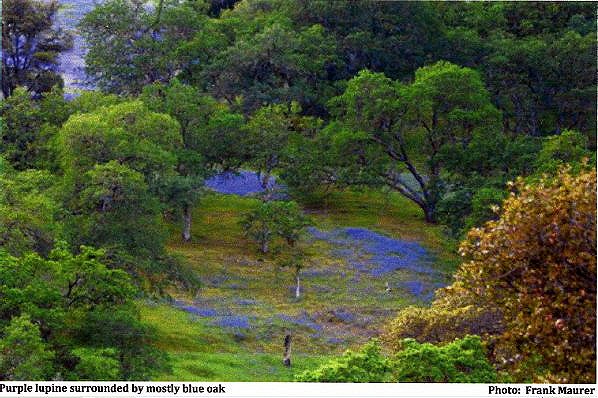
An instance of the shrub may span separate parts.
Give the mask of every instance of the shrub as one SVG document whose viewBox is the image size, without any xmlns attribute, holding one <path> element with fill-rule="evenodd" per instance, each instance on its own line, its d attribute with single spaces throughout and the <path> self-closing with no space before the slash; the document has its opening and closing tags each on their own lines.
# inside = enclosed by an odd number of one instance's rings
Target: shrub
<svg viewBox="0 0 598 398">
<path fill-rule="evenodd" d="M 79 348 L 72 351 L 80 360 L 74 369 L 77 375 L 76 380 L 115 380 L 120 379 L 120 364 L 117 358 L 117 351 L 114 349 Z"/>
<path fill-rule="evenodd" d="M 48 349 L 47 345 L 43 341 L 41 337 L 39 327 L 31 322 L 31 318 L 27 315 L 23 315 L 18 317 L 14 317 L 3 332 L 4 336 L 0 341 L 0 380 L 44 380 L 52 375 L 54 353 Z"/>
<path fill-rule="evenodd" d="M 411 338 L 421 342 L 434 343 L 446 343 L 469 334 L 481 335 L 486 336 L 495 334 L 501 331 L 501 318 L 500 313 L 494 310 L 480 307 L 470 304 L 454 306 L 447 306 L 437 299 L 431 308 L 408 307 L 399 312 L 397 316 L 388 326 L 386 332 L 382 337 L 384 342 L 395 352 L 400 352 L 403 339 Z"/>
<path fill-rule="evenodd" d="M 359 352 L 348 351 L 341 357 L 333 359 L 314 370 L 309 370 L 295 376 L 296 381 L 311 382 L 378 382 L 389 381 L 389 373 L 390 369 L 389 360 L 381 354 L 380 347 L 375 339 L 363 346 Z"/>
<path fill-rule="evenodd" d="M 514 192 L 505 200 L 499 220 L 487 222 L 483 228 L 472 229 L 459 251 L 466 260 L 459 268 L 452 285 L 437 292 L 437 298 L 430 309 L 405 309 L 390 325 L 384 339 L 393 350 L 401 350 L 401 338 L 412 337 L 429 342 L 441 342 L 470 333 L 479 334 L 492 343 L 490 355 L 501 371 L 507 371 L 513 381 L 588 383 L 595 381 L 596 351 L 596 171 L 575 171 L 565 168 L 553 175 L 544 177 L 529 185 L 521 178 L 513 187 Z"/>
<path fill-rule="evenodd" d="M 366 344 L 359 352 L 347 351 L 343 356 L 334 359 L 313 370 L 306 371 L 296 376 L 296 381 L 319 382 L 477 382 L 488 383 L 496 381 L 496 372 L 487 359 L 485 349 L 479 336 L 468 335 L 464 338 L 444 345 L 435 345 L 428 343 L 421 344 L 413 339 L 405 339 L 400 342 L 400 349 L 394 358 L 388 358 L 383 355 L 377 341 L 373 340 Z"/>
<path fill-rule="evenodd" d="M 497 377 L 496 371 L 488 361 L 486 357 L 485 349 L 479 336 L 469 335 L 462 339 L 458 339 L 446 345 L 433 345 L 428 343 L 421 344 L 413 339 L 406 339 L 401 342 L 402 350 L 398 352 L 396 359 L 393 364 L 393 378 L 400 382 L 432 382 L 489 383 L 495 382 Z"/>
</svg>

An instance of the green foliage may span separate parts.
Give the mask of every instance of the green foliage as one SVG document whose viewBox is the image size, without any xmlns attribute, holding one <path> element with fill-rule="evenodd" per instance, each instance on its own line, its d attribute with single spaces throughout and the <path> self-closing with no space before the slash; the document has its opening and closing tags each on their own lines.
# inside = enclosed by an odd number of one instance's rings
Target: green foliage
<svg viewBox="0 0 598 398">
<path fill-rule="evenodd" d="M 105 252 L 81 246 L 79 254 L 73 255 L 64 243 L 60 243 L 49 254 L 47 260 L 34 253 L 15 258 L 0 250 L 0 294 L 3 298 L 0 307 L 0 370 L 5 380 L 50 379 L 56 377 L 71 379 L 87 378 L 92 379 L 101 378 L 148 379 L 160 366 L 164 358 L 154 349 L 146 347 L 152 339 L 152 331 L 140 323 L 132 302 L 137 292 L 125 271 L 106 268 L 103 262 Z"/>
<path fill-rule="evenodd" d="M 482 225 L 487 221 L 488 221 L 498 218 L 498 211 L 504 200 L 508 195 L 506 191 L 502 189 L 488 188 L 482 188 L 474 193 L 471 201 L 472 211 L 465 219 L 465 227 L 467 230 Z"/>
<path fill-rule="evenodd" d="M 589 158 L 591 154 L 587 149 L 587 141 L 586 137 L 575 131 L 567 130 L 559 135 L 544 138 L 542 147 L 536 159 L 536 168 L 538 173 L 546 173 L 555 174 L 561 166 L 567 163 L 573 164 L 581 162 L 583 158 Z"/>
<path fill-rule="evenodd" d="M 358 352 L 348 351 L 341 357 L 333 359 L 313 370 L 308 370 L 295 376 L 296 381 L 307 382 L 379 382 L 390 381 L 389 375 L 391 368 L 391 362 L 382 355 L 379 345 L 374 339 L 361 348 Z"/>
<path fill-rule="evenodd" d="M 417 382 L 423 383 L 436 382 L 490 383 L 496 381 L 497 375 L 495 370 L 487 360 L 485 349 L 479 336 L 469 335 L 445 345 L 435 345 L 428 343 L 421 344 L 413 339 L 405 339 L 401 341 L 400 348 L 396 355 L 390 358 L 383 355 L 377 341 L 373 340 L 366 344 L 358 352 L 348 351 L 342 356 L 325 363 L 313 370 L 306 371 L 295 376 L 297 381 L 312 382 Z"/>
<path fill-rule="evenodd" d="M 270 21 L 264 21 L 263 28 L 249 32 L 236 30 L 234 34 L 234 41 L 216 54 L 206 68 L 200 72 L 204 81 L 217 93 L 230 101 L 239 95 L 243 95 L 243 106 L 245 111 L 249 112 L 258 108 L 265 103 L 286 103 L 297 101 L 308 107 L 322 106 L 319 97 L 330 90 L 330 85 L 326 83 L 326 70 L 335 60 L 335 43 L 326 36 L 323 28 L 317 25 L 296 29 L 290 27 L 285 17 L 274 16 Z M 323 85 L 314 85 L 315 81 L 323 82 Z"/>
<path fill-rule="evenodd" d="M 595 133 L 595 111 L 594 100 L 596 80 L 593 70 L 596 51 L 594 44 L 596 28 L 593 8 L 581 3 L 540 3 L 528 4 L 504 3 L 482 4 L 460 4 L 438 5 L 445 24 L 448 40 L 442 58 L 465 65 L 474 67 L 482 72 L 490 90 L 495 96 L 494 102 L 504 114 L 505 122 L 504 126 L 506 134 L 539 136 L 549 134 L 557 134 L 566 129 L 576 129 L 593 138 Z"/>
<path fill-rule="evenodd" d="M 127 99 L 113 94 L 108 94 L 98 91 L 89 91 L 87 90 L 82 92 L 75 98 L 68 103 L 68 106 L 71 114 L 82 114 L 95 112 L 99 108 L 113 106 L 123 102 Z"/>
<path fill-rule="evenodd" d="M 393 377 L 400 382 L 413 382 L 428 383 L 432 382 L 451 383 L 491 383 L 496 382 L 497 376 L 496 371 L 488 361 L 484 347 L 479 336 L 469 335 L 445 345 L 437 346 L 427 343 L 421 344 L 412 339 L 403 340 L 401 349 L 393 362 Z"/>
<path fill-rule="evenodd" d="M 117 356 L 117 350 L 110 348 L 106 349 L 84 348 L 77 348 L 71 352 L 78 358 L 78 362 L 74 370 L 77 376 L 77 380 L 98 380 L 107 381 L 120 379 L 120 365 Z"/>
<path fill-rule="evenodd" d="M 177 159 L 177 175 L 166 180 L 162 188 L 162 196 L 169 205 L 183 213 L 183 240 L 190 241 L 191 209 L 198 201 L 201 196 L 204 178 L 215 172 L 216 168 L 236 168 L 245 159 L 245 151 L 243 131 L 244 119 L 242 115 L 231 112 L 228 107 L 218 102 L 208 95 L 202 94 L 197 88 L 182 84 L 177 79 L 166 85 L 157 83 L 145 87 L 141 98 L 148 107 L 154 111 L 167 113 L 177 120 L 181 127 L 182 147 L 176 151 Z"/>
<path fill-rule="evenodd" d="M 156 373 L 168 371 L 169 367 L 167 355 L 154 346 L 155 334 L 154 329 L 140 321 L 136 310 L 131 306 L 125 306 L 118 308 L 104 308 L 98 311 L 88 312 L 85 316 L 83 325 L 79 328 L 77 338 L 81 345 L 92 341 L 96 347 L 107 347 L 116 351 L 119 362 L 119 373 L 122 379 L 129 380 L 150 380 Z M 103 356 L 102 361 L 111 361 L 106 352 Z"/>
<path fill-rule="evenodd" d="M 227 109 L 224 105 L 220 104 L 214 99 L 207 95 L 201 93 L 197 88 L 180 83 L 178 80 L 174 80 L 168 85 L 155 83 L 144 88 L 141 98 L 148 108 L 155 112 L 159 112 L 168 114 L 178 121 L 181 127 L 181 133 L 185 149 L 193 150 L 197 151 L 201 150 L 202 139 L 207 125 L 211 117 L 220 110 Z"/>
<path fill-rule="evenodd" d="M 61 235 L 62 227 L 58 221 L 60 213 L 60 206 L 54 195 L 53 189 L 57 179 L 45 171 L 37 170 L 31 170 L 16 172 L 7 165 L 0 172 L 0 246 L 5 250 L 14 255 L 20 255 L 33 250 L 41 254 L 46 255 L 52 247 L 55 238 Z"/>
<path fill-rule="evenodd" d="M 81 185 L 81 190 L 75 212 L 82 216 L 74 216 L 75 227 L 81 243 L 91 244 L 95 243 L 111 249 L 122 250 L 135 256 L 155 256 L 162 253 L 165 235 L 160 224 L 160 207 L 156 198 L 150 194 L 143 175 L 116 161 L 111 161 L 105 164 L 97 165 L 84 175 Z"/>
<path fill-rule="evenodd" d="M 203 2 L 166 2 L 162 8 L 154 7 L 150 9 L 141 1 L 121 0 L 110 0 L 97 7 L 85 16 L 80 24 L 81 33 L 90 47 L 86 57 L 86 68 L 88 75 L 94 77 L 98 85 L 103 91 L 122 94 L 139 94 L 145 85 L 158 81 L 166 82 L 173 78 L 181 65 L 176 55 L 181 45 L 192 38 L 195 31 L 201 30 L 207 18 L 203 13 Z"/>
<path fill-rule="evenodd" d="M 298 2 L 278 0 L 210 1 L 159 1 L 153 8 L 140 0 L 106 0 L 83 18 L 80 29 L 89 46 L 86 70 L 104 92 L 86 92 L 67 103 L 57 71 L 59 54 L 71 47 L 69 35 L 54 28 L 58 1 L 5 0 L 3 5 L 1 133 L 0 146 L 0 378 L 147 379 L 164 369 L 165 357 L 152 346 L 152 331 L 140 322 L 130 300 L 137 294 L 124 270 L 146 287 L 160 291 L 173 279 L 183 287 L 197 286 L 198 274 L 166 254 L 164 214 L 182 213 L 184 241 L 191 241 L 191 219 L 202 195 L 204 179 L 215 172 L 249 167 L 259 172 L 269 200 L 268 180 L 275 173 L 303 203 L 325 199 L 327 224 L 385 225 L 396 234 L 431 237 L 436 246 L 440 229 L 421 229 L 418 217 L 447 224 L 455 237 L 474 227 L 461 249 L 467 258 L 452 286 L 439 292 L 431 308 L 407 308 L 390 324 L 384 340 L 398 358 L 385 358 L 374 343 L 297 378 L 326 381 L 495 381 L 495 374 L 485 360 L 478 335 L 489 342 L 492 359 L 516 381 L 595 382 L 595 320 L 595 262 L 595 194 L 595 174 L 584 158 L 595 159 L 596 103 L 595 6 L 581 3 L 437 3 L 303 0 Z M 300 240 L 308 221 L 295 202 L 262 202 L 240 223 L 247 237 L 277 255 L 274 265 L 295 267 L 298 298 L 300 269 L 312 252 Z M 194 225 L 203 241 L 235 243 L 239 233 L 238 212 L 217 217 L 234 221 L 230 236 L 211 234 L 209 223 Z M 101 246 L 101 252 L 83 247 L 74 255 L 59 241 L 67 238 L 75 248 L 82 244 Z M 520 176 L 527 178 L 517 185 L 518 194 L 508 197 L 507 182 Z M 338 192 L 347 186 L 384 189 L 375 193 Z M 418 344 L 403 338 L 446 345 Z M 570 174 L 559 171 L 568 163 Z"/>
<path fill-rule="evenodd" d="M 319 0 L 306 0 L 298 3 L 281 0 L 247 0 L 217 15 L 203 2 L 163 2 L 162 8 L 146 9 L 139 1 L 111 0 L 87 15 L 82 24 L 82 31 L 90 46 L 87 63 L 91 76 L 95 76 L 103 89 L 114 92 L 139 93 L 145 84 L 168 81 L 175 76 L 234 106 L 241 107 L 246 115 L 267 104 L 299 102 L 307 114 L 327 117 L 326 102 L 341 91 L 345 82 L 365 68 L 403 82 L 410 80 L 418 68 L 443 60 L 477 70 L 486 82 L 493 103 L 504 115 L 504 129 L 506 134 L 539 136 L 559 133 L 566 129 L 576 129 L 592 139 L 595 133 L 595 85 L 594 60 L 596 56 L 594 11 L 589 4 L 571 3 L 481 4 L 353 1 L 349 4 Z M 234 0 L 215 7 L 231 6 Z"/>
<path fill-rule="evenodd" d="M 271 105 L 258 108 L 248 121 L 245 128 L 247 136 L 246 141 L 248 147 L 247 150 L 250 155 L 250 163 L 261 175 L 263 188 L 268 189 L 268 182 L 273 172 L 276 168 L 284 165 L 285 161 L 284 156 L 290 154 L 286 151 L 290 141 L 307 133 L 317 127 L 320 123 L 315 119 L 299 116 L 300 109 L 298 102 L 294 102 L 289 105 Z"/>
<path fill-rule="evenodd" d="M 25 88 L 17 88 L 10 97 L 2 102 L 2 129 L 1 133 L 2 139 L 0 149 L 4 157 L 19 169 L 24 169 L 30 167 L 36 155 L 32 146 L 37 137 L 41 129 L 42 121 L 40 112 L 31 99 L 31 95 Z"/>
<path fill-rule="evenodd" d="M 349 175 L 365 173 L 373 178 L 373 183 L 382 183 L 399 192 L 422 208 L 427 221 L 434 222 L 437 216 L 437 205 L 445 190 L 444 174 L 448 166 L 442 160 L 442 153 L 460 147 L 467 148 L 476 135 L 481 142 L 499 130 L 500 114 L 490 102 L 490 96 L 476 71 L 443 62 L 417 69 L 413 84 L 405 86 L 378 73 L 363 71 L 349 82 L 343 95 L 331 99 L 330 105 L 338 119 L 344 124 L 334 132 L 333 142 L 341 149 L 339 153 L 344 163 L 351 167 L 357 165 L 362 169 Z M 410 175 L 416 183 L 410 183 L 403 173 Z"/>
<path fill-rule="evenodd" d="M 300 202 L 310 204 L 321 203 L 334 185 L 341 186 L 337 181 L 334 165 L 334 155 L 329 141 L 322 135 L 316 133 L 316 137 L 306 134 L 292 136 L 283 151 L 284 163 L 281 168 L 279 176 L 287 187 L 291 196 Z"/>
<path fill-rule="evenodd" d="M 159 219 L 161 210 L 158 194 L 164 194 L 163 187 L 171 182 L 176 173 L 176 150 L 182 144 L 178 123 L 169 116 L 150 111 L 139 100 L 108 106 L 101 106 L 91 113 L 72 115 L 59 132 L 56 143 L 60 156 L 60 162 L 65 175 L 63 195 L 66 207 L 71 213 L 68 222 L 71 241 L 81 244 L 93 244 L 109 248 L 114 251 L 151 261 L 163 253 L 165 233 Z"/>
<path fill-rule="evenodd" d="M 2 128 L 0 132 L 0 152 L 16 169 L 21 170 L 32 168 L 41 168 L 48 169 L 55 168 L 55 154 L 51 151 L 50 144 L 57 130 L 68 117 L 71 112 L 69 105 L 64 99 L 62 89 L 56 86 L 50 91 L 45 93 L 38 99 L 34 99 L 28 91 L 22 87 L 15 88 L 10 97 L 0 102 L 0 113 L 2 120 Z"/>
<path fill-rule="evenodd" d="M 111 106 L 97 108 L 94 112 L 74 115 L 64 124 L 58 135 L 56 143 L 63 171 L 72 178 L 79 177 L 98 164 L 116 160 L 143 174 L 149 186 L 158 182 L 158 176 L 166 176 L 174 173 L 175 157 L 172 152 L 182 143 L 178 123 L 168 115 L 152 112 L 139 101 L 132 101 Z"/>
<path fill-rule="evenodd" d="M 540 139 L 522 136 L 511 139 L 502 134 L 498 133 L 493 136 L 475 134 L 467 146 L 448 146 L 443 149 L 439 156 L 440 161 L 446 165 L 445 178 L 447 182 L 447 191 L 438 204 L 438 213 L 439 221 L 448 226 L 453 236 L 463 236 L 470 228 L 480 226 L 485 222 L 496 218 L 492 206 L 500 206 L 507 194 L 506 187 L 507 182 L 521 175 L 526 176 L 534 173 L 537 154 L 540 148 Z"/>
<path fill-rule="evenodd" d="M 293 247 L 308 224 L 308 220 L 302 213 L 298 206 L 295 202 L 275 201 L 263 202 L 255 209 L 247 214 L 241 222 L 245 235 L 259 244 L 262 253 L 267 253 L 271 242 L 277 238 L 283 239 L 289 246 Z"/>
<path fill-rule="evenodd" d="M 21 315 L 12 319 L 10 323 L 2 332 L 2 338 L 0 338 L 0 375 L 3 380 L 46 380 L 52 375 L 54 354 L 43 341 L 41 337 L 39 327 L 32 323 L 29 315 Z"/>
</svg>

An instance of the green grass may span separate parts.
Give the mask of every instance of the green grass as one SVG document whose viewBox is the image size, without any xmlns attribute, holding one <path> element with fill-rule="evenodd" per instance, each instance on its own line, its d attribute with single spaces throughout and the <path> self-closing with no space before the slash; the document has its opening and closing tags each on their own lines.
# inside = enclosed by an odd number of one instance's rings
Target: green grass
<svg viewBox="0 0 598 398">
<path fill-rule="evenodd" d="M 282 365 L 282 355 L 249 351 L 237 343 L 232 335 L 224 332 L 218 328 L 209 326 L 199 318 L 194 317 L 185 312 L 166 305 L 159 305 L 140 302 L 139 307 L 143 321 L 154 326 L 157 336 L 156 346 L 169 354 L 172 371 L 160 375 L 153 380 L 158 381 L 176 380 L 195 381 L 292 381 L 296 373 L 313 368 L 329 358 L 329 356 L 309 355 L 294 355 L 291 369 Z"/>
<path fill-rule="evenodd" d="M 334 228 L 340 226 L 349 226 L 362 227 L 388 234 L 396 238 L 418 241 L 439 256 L 441 264 L 452 263 L 457 259 L 452 252 L 454 243 L 447 239 L 443 226 L 430 224 L 424 221 L 422 210 L 412 202 L 395 192 L 368 190 L 357 191 L 353 190 L 332 192 L 322 205 L 306 209 L 316 218 L 318 224 L 324 228 Z"/>
<path fill-rule="evenodd" d="M 203 282 L 198 296 L 192 298 L 186 292 L 170 291 L 172 296 L 190 303 L 196 300 L 198 306 L 247 317 L 252 325 L 250 329 L 227 328 L 213 325 L 213 318 L 195 316 L 166 304 L 140 303 L 142 319 L 155 327 L 158 333 L 157 346 L 168 353 L 172 362 L 172 372 L 158 376 L 160 380 L 287 381 L 296 373 L 316 365 L 328 357 L 339 354 L 348 348 L 355 348 L 382 331 L 386 322 L 404 306 L 419 303 L 401 291 L 385 292 L 385 281 L 398 282 L 405 276 L 399 271 L 386 278 L 377 278 L 364 274 L 357 275 L 357 271 L 334 256 L 325 242 L 315 241 L 306 247 L 306 270 L 320 272 L 312 276 L 303 278 L 303 296 L 299 301 L 293 297 L 294 276 L 290 270 L 280 268 L 274 255 L 263 255 L 257 252 L 256 245 L 244 239 L 239 222 L 243 215 L 259 203 L 256 199 L 228 195 L 208 194 L 194 211 L 192 231 L 194 241 L 184 244 L 179 237 L 180 225 L 170 225 L 172 234 L 168 250 L 186 260 Z M 333 193 L 323 205 L 305 208 L 318 229 L 331 229 L 345 226 L 364 227 L 401 239 L 418 241 L 436 255 L 438 269 L 449 274 L 454 267 L 456 257 L 448 251 L 441 227 L 426 224 L 419 208 L 399 195 L 374 191 L 346 191 Z M 293 334 L 293 368 L 282 367 L 282 344 L 285 333 Z M 365 322 L 347 323 L 336 318 L 333 312 L 339 310 L 354 313 Z M 319 331 L 309 324 L 296 323 L 284 317 L 301 317 L 306 314 L 321 327 Z M 239 299 L 252 300 L 250 305 L 238 304 Z"/>
</svg>

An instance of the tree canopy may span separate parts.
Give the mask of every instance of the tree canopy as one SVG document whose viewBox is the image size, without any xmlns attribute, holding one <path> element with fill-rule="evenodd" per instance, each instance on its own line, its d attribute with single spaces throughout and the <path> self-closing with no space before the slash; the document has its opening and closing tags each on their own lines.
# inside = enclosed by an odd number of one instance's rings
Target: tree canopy
<svg viewBox="0 0 598 398">
<path fill-rule="evenodd" d="M 46 1 L 36 0 L 5 0 L 2 4 L 2 92 L 4 97 L 9 97 L 17 86 L 25 86 L 31 94 L 38 96 L 45 92 L 49 91 L 57 84 L 62 84 L 62 79 L 58 72 L 58 55 L 72 47 L 72 39 L 69 33 L 55 28 L 54 23 L 59 5 L 57 0 Z"/>
</svg>

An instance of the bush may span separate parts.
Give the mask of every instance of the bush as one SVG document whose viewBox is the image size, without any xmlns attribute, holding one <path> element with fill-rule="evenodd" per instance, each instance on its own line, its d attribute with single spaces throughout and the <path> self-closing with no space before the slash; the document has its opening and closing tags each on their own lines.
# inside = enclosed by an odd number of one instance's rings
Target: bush
<svg viewBox="0 0 598 398">
<path fill-rule="evenodd" d="M 396 359 L 393 363 L 393 376 L 396 381 L 403 382 L 439 382 L 446 383 L 450 382 L 469 383 L 489 383 L 496 382 L 497 375 L 495 370 L 488 361 L 480 337 L 468 335 L 464 338 L 456 340 L 450 344 L 437 346 L 427 343 L 420 344 L 413 339 L 406 339 L 401 342 L 402 350 L 398 352 Z"/>
<path fill-rule="evenodd" d="M 486 336 L 495 334 L 501 331 L 501 318 L 500 313 L 494 310 L 479 307 L 475 305 L 462 303 L 457 306 L 448 306 L 437 300 L 430 308 L 408 307 L 399 312 L 397 316 L 388 326 L 386 332 L 382 337 L 384 342 L 395 352 L 399 352 L 402 348 L 402 339 L 411 338 L 421 342 L 434 343 L 446 343 L 469 334 Z"/>
<path fill-rule="evenodd" d="M 566 167 L 553 175 L 540 178 L 532 185 L 521 179 L 512 187 L 514 192 L 505 200 L 498 220 L 487 222 L 483 228 L 472 229 L 459 250 L 466 260 L 457 271 L 453 285 L 437 291 L 437 298 L 430 309 L 407 308 L 390 325 L 384 339 L 394 351 L 401 350 L 401 338 L 410 337 L 429 342 L 441 342 L 470 333 L 480 335 L 490 342 L 491 357 L 501 371 L 508 372 L 512 381 L 529 382 L 591 383 L 595 381 L 596 350 L 596 171 L 574 171 Z"/>
<path fill-rule="evenodd" d="M 587 138 L 579 132 L 570 130 L 565 130 L 559 135 L 551 136 L 544 139 L 541 149 L 536 159 L 535 164 L 537 172 L 544 173 L 555 174 L 562 165 L 568 163 L 580 163 L 584 157 L 590 157 L 592 153 L 586 149 L 587 145 Z"/>
<path fill-rule="evenodd" d="M 75 368 L 76 380 L 116 380 L 120 379 L 120 364 L 117 358 L 117 351 L 113 349 L 78 348 L 72 351 L 79 359 L 79 361 Z"/>
<path fill-rule="evenodd" d="M 0 354 L 0 379 L 17 380 L 44 380 L 54 378 L 81 379 L 149 379 L 165 365 L 165 356 L 153 347 L 153 331 L 142 323 L 134 305 L 137 292 L 126 273 L 121 270 L 107 268 L 102 261 L 104 252 L 81 246 L 79 254 L 73 255 L 63 242 L 58 242 L 46 260 L 35 253 L 16 258 L 0 250 Z"/>
<path fill-rule="evenodd" d="M 471 212 L 465 219 L 465 230 L 466 230 L 483 225 L 487 221 L 498 219 L 498 210 L 508 195 L 508 192 L 504 189 L 499 189 L 488 187 L 484 187 L 475 192 L 471 200 Z"/>
<path fill-rule="evenodd" d="M 3 332 L 4 336 L 0 341 L 0 380 L 44 380 L 52 375 L 54 353 L 48 349 L 47 345 L 43 341 L 41 337 L 39 327 L 31 322 L 31 318 L 27 314 L 13 318 L 8 326 Z"/>
<path fill-rule="evenodd" d="M 428 343 L 421 344 L 413 339 L 405 339 L 400 342 L 400 349 L 395 357 L 387 358 L 381 353 L 381 349 L 377 341 L 373 340 L 366 344 L 359 352 L 348 351 L 342 356 L 326 363 L 314 370 L 309 370 L 296 376 L 296 381 L 317 382 L 471 382 L 488 383 L 496 381 L 496 372 L 486 358 L 485 349 L 479 336 L 468 336 L 445 345 L 435 345 Z"/>
<path fill-rule="evenodd" d="M 309 382 L 380 382 L 389 381 L 389 373 L 390 369 L 389 360 L 381 354 L 380 347 L 376 340 L 373 340 L 365 345 L 358 352 L 348 351 L 342 356 L 334 359 L 322 365 L 316 369 L 303 372 L 295 377 L 296 381 Z"/>
</svg>

